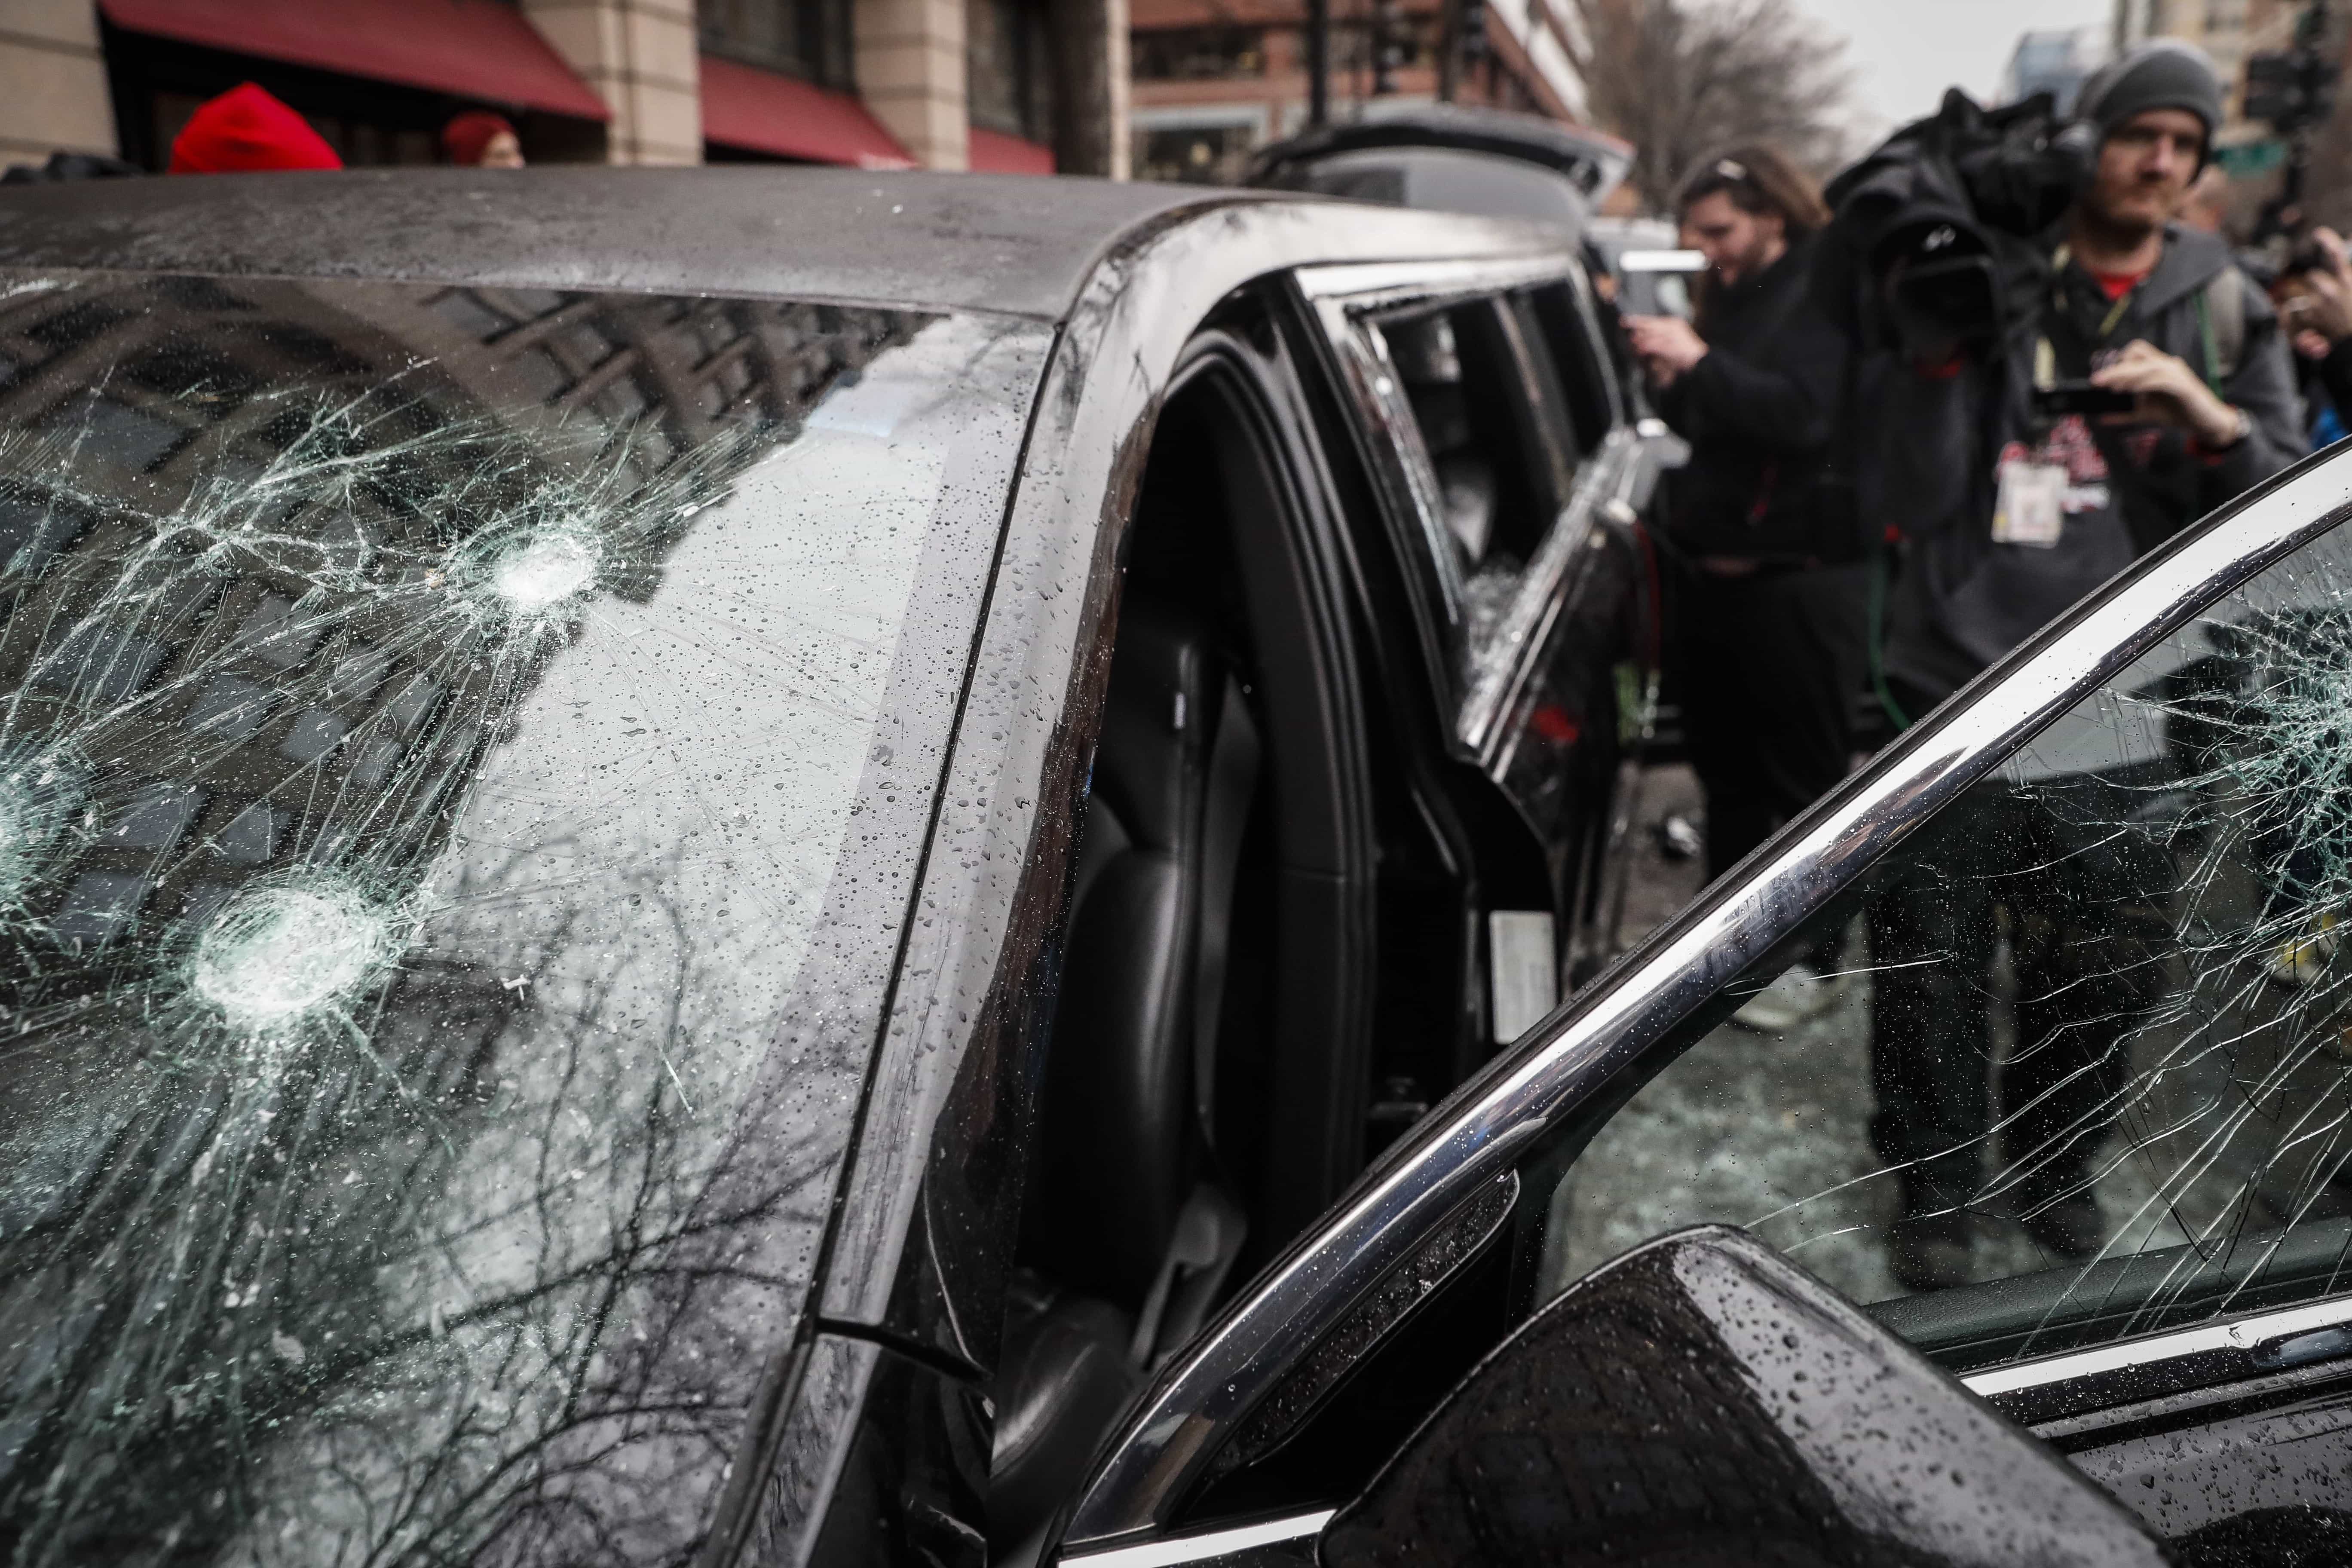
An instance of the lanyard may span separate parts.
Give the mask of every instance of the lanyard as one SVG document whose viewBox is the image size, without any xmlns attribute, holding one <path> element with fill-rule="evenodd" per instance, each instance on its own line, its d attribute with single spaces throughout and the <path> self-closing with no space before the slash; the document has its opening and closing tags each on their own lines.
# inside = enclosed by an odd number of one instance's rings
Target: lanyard
<svg viewBox="0 0 2352 1568">
<path fill-rule="evenodd" d="M 2045 331 L 2036 341 L 2032 384 L 2039 389 L 2049 389 L 2055 382 L 2054 349 Z M 2137 281 L 2115 300 L 2099 326 L 2094 346 L 2103 348 L 2123 319 L 2135 298 L 2141 282 Z M 2052 254 L 2051 307 L 2061 311 L 2065 308 L 2063 273 L 2071 258 L 2071 247 L 2063 241 Z"/>
</svg>

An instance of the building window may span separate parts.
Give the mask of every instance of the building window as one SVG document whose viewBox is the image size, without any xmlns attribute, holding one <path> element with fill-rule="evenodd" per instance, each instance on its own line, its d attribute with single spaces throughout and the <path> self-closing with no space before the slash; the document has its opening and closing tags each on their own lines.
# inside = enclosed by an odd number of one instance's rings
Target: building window
<svg viewBox="0 0 2352 1568">
<path fill-rule="evenodd" d="M 1226 184 L 1238 184 L 1255 141 L 1254 128 L 1244 123 L 1191 127 L 1139 128 L 1132 143 L 1133 174 L 1138 179 L 1181 183 Z"/>
<path fill-rule="evenodd" d="M 1051 42 L 1043 5 L 1029 0 L 967 0 L 968 118 L 972 125 L 1043 143 L 1052 142 L 1054 110 Z"/>
<path fill-rule="evenodd" d="M 1139 80 L 1193 80 L 1262 76 L 1265 71 L 1265 30 L 1247 27 L 1213 26 L 1139 31 L 1132 35 L 1133 75 Z"/>
<path fill-rule="evenodd" d="M 855 88 L 851 0 L 697 0 L 700 47 L 705 52 L 835 89 Z"/>
<path fill-rule="evenodd" d="M 1437 15 L 1425 14 L 1399 14 L 1387 24 L 1386 41 L 1394 52 L 1391 59 L 1394 70 L 1436 69 L 1443 25 Z M 1333 68 L 1337 75 L 1370 77 L 1374 64 L 1375 29 L 1369 18 L 1334 18 L 1332 41 Z M 1303 35 L 1299 46 L 1299 58 L 1306 56 Z"/>
</svg>

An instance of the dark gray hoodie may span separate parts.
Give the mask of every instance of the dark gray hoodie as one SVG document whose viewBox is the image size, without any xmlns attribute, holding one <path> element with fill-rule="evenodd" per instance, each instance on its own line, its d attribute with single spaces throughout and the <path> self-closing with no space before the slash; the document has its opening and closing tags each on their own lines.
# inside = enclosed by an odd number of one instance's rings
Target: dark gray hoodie
<svg viewBox="0 0 2352 1568">
<path fill-rule="evenodd" d="M 2070 263 L 2044 291 L 2043 310 L 2014 330 L 2002 355 L 1934 373 L 1884 356 L 1864 368 L 1857 405 L 1874 410 L 1877 460 L 1860 464 L 1864 517 L 1882 520 L 1901 535 L 1900 562 L 1882 637 L 1887 678 L 1918 701 L 1939 701 L 2160 540 L 2293 462 L 2303 452 L 2301 404 L 2275 314 L 2262 290 L 2242 276 L 2215 281 L 2233 262 L 2219 237 L 2170 226 L 2158 263 L 2133 293 L 2111 332 L 2091 342 L 2109 303 L 2090 277 Z M 2074 427 L 2072 445 L 2081 461 L 2059 542 L 2052 546 L 1994 542 L 1990 525 L 2002 453 L 2034 445 L 2042 431 L 2031 411 L 2036 342 L 2048 332 L 2062 380 L 2087 374 L 2089 352 L 2145 339 L 2204 374 L 2216 359 L 2221 396 L 2252 417 L 2252 434 L 2221 454 L 2201 455 L 2181 433 L 2158 427 Z M 2238 321 L 2212 321 L 2216 313 L 2231 310 Z"/>
</svg>

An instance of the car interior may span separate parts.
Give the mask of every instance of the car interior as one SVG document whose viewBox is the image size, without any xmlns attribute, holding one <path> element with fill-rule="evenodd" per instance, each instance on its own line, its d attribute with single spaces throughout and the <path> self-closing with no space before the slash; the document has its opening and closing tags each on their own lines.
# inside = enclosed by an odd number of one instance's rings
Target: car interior
<svg viewBox="0 0 2352 1568">
<path fill-rule="evenodd" d="M 1269 355 L 1234 334 L 1211 331 L 1198 342 L 1160 418 L 1128 538 L 1113 655 L 1069 900 L 1068 932 L 1000 1376 L 991 1532 L 1006 1545 L 1033 1533 L 1066 1492 L 1138 1380 L 1197 1331 L 1229 1283 L 1326 1199 L 1361 1146 L 1333 1088 L 1363 1075 L 1372 869 L 1360 689 L 1328 580 L 1307 555 L 1315 504 L 1285 458 Z"/>
<path fill-rule="evenodd" d="M 1380 319 L 1377 324 L 1436 479 L 1465 592 L 1464 662 L 1511 659 L 1524 671 L 1491 764 L 1500 788 L 1542 841 L 1556 907 L 1581 917 L 1561 942 L 1569 981 L 1581 984 L 1614 953 L 1615 890 L 1607 882 L 1612 811 L 1631 808 L 1633 778 L 1619 773 L 1648 700 L 1647 684 L 1658 663 L 1647 536 L 1633 529 L 1596 526 L 1599 546 L 1574 564 L 1581 582 L 1555 585 L 1554 601 L 1579 606 L 1545 623 L 1535 658 L 1502 641 L 1504 621 L 1525 587 L 1527 570 L 1567 507 L 1580 468 L 1625 414 L 1609 363 L 1568 283 L 1550 283 Z"/>
<path fill-rule="evenodd" d="M 1271 289 L 1236 300 L 1192 344 L 1160 416 L 1129 529 L 1103 716 L 1071 882 L 1066 940 L 998 1379 L 991 1536 L 1008 1551 L 1041 1529 L 1137 1384 L 1340 1192 L 1369 1159 L 1492 1053 L 1478 917 L 1485 907 L 1550 908 L 1543 847 L 1484 773 L 1451 753 L 1444 700 L 1351 606 L 1366 590 L 1409 625 L 1389 534 L 1343 415 L 1295 370 L 1315 328 Z M 1491 298 L 1421 319 L 1409 353 L 1426 419 L 1455 438 L 1443 452 L 1480 553 L 1526 558 L 1565 495 L 1565 444 L 1536 438 L 1537 409 L 1490 390 L 1481 374 L 1530 322 L 1513 300 Z"/>
</svg>

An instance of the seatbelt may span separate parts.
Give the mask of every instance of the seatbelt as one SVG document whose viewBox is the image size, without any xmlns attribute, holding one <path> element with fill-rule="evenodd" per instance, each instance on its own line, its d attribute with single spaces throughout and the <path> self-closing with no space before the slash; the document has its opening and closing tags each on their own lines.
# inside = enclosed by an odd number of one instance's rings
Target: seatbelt
<svg viewBox="0 0 2352 1568">
<path fill-rule="evenodd" d="M 1261 756 L 1260 738 L 1236 679 L 1227 674 L 1205 776 L 1202 858 L 1202 896 L 1194 995 L 1194 1085 L 1196 1111 L 1205 1142 L 1214 1148 L 1214 1098 L 1216 1047 L 1229 960 L 1231 921 L 1239 859 L 1255 793 Z"/>
<path fill-rule="evenodd" d="M 1232 915 L 1240 856 L 1256 789 L 1262 750 L 1255 724 L 1236 679 L 1228 672 L 1221 696 L 1203 784 L 1201 887 L 1193 1003 L 1195 1114 L 1206 1151 L 1207 1173 L 1185 1201 L 1136 1321 L 1129 1361 L 1139 1371 L 1150 1371 L 1165 1353 L 1196 1331 L 1241 1250 L 1248 1228 L 1245 1214 L 1215 1181 L 1215 1063 L 1221 1015 L 1230 957 Z"/>
</svg>

